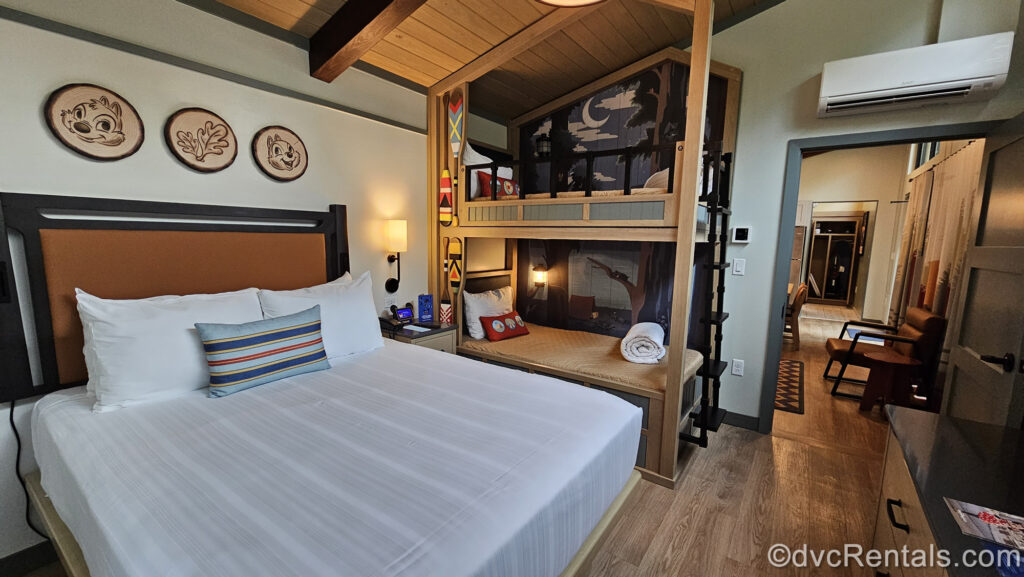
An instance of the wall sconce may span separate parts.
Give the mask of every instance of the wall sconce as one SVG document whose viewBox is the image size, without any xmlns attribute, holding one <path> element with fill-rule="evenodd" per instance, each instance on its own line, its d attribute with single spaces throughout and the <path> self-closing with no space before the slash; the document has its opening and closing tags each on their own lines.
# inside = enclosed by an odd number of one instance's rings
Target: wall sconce
<svg viewBox="0 0 1024 577">
<path fill-rule="evenodd" d="M 546 284 L 548 272 L 547 269 L 541 266 L 533 267 L 533 277 L 534 283 L 536 287 L 542 287 Z"/>
<path fill-rule="evenodd" d="M 397 276 L 392 278 L 388 278 L 385 284 L 385 290 L 389 293 L 397 292 L 400 282 L 400 253 L 408 250 L 407 231 L 407 220 L 386 220 L 385 238 L 386 250 L 389 253 L 387 259 L 389 263 L 397 263 Z"/>
</svg>

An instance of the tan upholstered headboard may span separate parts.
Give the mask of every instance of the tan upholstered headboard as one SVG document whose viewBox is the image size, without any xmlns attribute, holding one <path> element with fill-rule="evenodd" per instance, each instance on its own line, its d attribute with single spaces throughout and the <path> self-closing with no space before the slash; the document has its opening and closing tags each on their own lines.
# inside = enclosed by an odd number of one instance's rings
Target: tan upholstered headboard
<svg viewBox="0 0 1024 577">
<path fill-rule="evenodd" d="M 222 292 L 254 287 L 283 290 L 324 283 L 348 270 L 347 227 L 344 206 L 334 205 L 329 212 L 315 212 L 37 196 L 0 193 L 0 360 L 12 370 L 14 384 L 0 383 L 0 395 L 6 400 L 56 390 L 88 379 L 83 354 L 83 335 L 73 290 L 79 288 L 102 298 L 130 299 L 156 296 Z M 9 232 L 21 233 L 30 290 L 19 285 L 15 291 Z M 32 338 L 21 313 L 30 299 L 44 386 L 32 385 L 30 350 Z"/>
<path fill-rule="evenodd" d="M 321 284 L 326 281 L 324 238 L 322 234 L 291 234 L 175 231 L 88 230 L 39 230 L 41 242 L 58 370 L 61 383 L 77 382 L 87 378 L 82 350 L 83 340 L 82 328 L 76 308 L 74 289 L 79 288 L 102 298 L 131 299 L 171 294 L 175 295 L 226 292 L 252 287 L 282 290 Z"/>
</svg>

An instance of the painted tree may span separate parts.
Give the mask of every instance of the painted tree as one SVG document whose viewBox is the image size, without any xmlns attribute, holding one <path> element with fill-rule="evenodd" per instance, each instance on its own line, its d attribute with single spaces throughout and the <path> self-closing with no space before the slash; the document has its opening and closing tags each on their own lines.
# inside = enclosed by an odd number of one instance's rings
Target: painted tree
<svg viewBox="0 0 1024 577">
<path fill-rule="evenodd" d="M 605 272 L 608 277 L 623 285 L 629 295 L 631 307 L 631 324 L 638 324 L 639 316 L 646 300 L 646 283 L 648 276 L 647 272 L 650 264 L 652 253 L 652 242 L 642 242 L 640 247 L 639 266 L 636 283 L 630 281 L 628 275 L 619 271 L 615 271 L 609 266 L 591 257 L 586 257 L 593 265 Z"/>
<path fill-rule="evenodd" d="M 635 84 L 632 101 L 636 110 L 626 123 L 626 128 L 646 127 L 646 137 L 637 142 L 637 146 L 659 146 L 675 139 L 676 124 L 671 116 L 670 108 L 676 103 L 682 111 L 682 103 L 673 80 L 673 62 L 667 61 L 641 74 L 627 85 L 621 85 L 625 91 Z M 661 153 L 655 152 L 650 155 L 652 174 L 661 169 Z"/>
</svg>

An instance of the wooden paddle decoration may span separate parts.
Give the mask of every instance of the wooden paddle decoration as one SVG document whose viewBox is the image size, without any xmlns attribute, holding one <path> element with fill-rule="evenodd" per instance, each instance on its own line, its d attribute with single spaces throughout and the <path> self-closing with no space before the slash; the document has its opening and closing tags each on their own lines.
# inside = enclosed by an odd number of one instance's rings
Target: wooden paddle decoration
<svg viewBox="0 0 1024 577">
<path fill-rule="evenodd" d="M 464 102 L 461 90 L 457 89 L 452 92 L 448 107 L 448 117 L 449 121 L 448 130 L 452 153 L 457 166 L 463 138 L 463 125 L 464 121 L 463 106 Z"/>
<path fill-rule="evenodd" d="M 440 178 L 439 197 L 439 221 L 441 225 L 446 227 L 451 226 L 453 218 L 452 189 L 452 181 L 449 170 L 448 151 L 443 151 L 441 155 L 444 159 L 444 167 Z M 444 106 L 446 110 L 449 105 L 448 95 L 444 96 Z M 447 253 L 445 250 L 445 262 L 447 262 Z"/>
<path fill-rule="evenodd" d="M 462 245 L 461 240 L 457 238 L 450 239 L 448 251 L 449 261 L 450 259 L 448 276 L 452 291 L 452 298 L 453 302 L 457 302 L 458 293 L 461 285 L 462 275 Z"/>
<path fill-rule="evenodd" d="M 455 209 L 455 195 L 458 191 L 459 157 L 463 141 L 464 125 L 464 100 L 461 90 L 455 89 L 451 94 L 448 106 L 448 131 L 450 144 L 455 163 L 454 169 L 455 173 L 452 183 L 453 184 L 452 207 L 453 213 Z"/>
<path fill-rule="evenodd" d="M 446 237 L 444 240 L 443 260 L 444 280 L 442 284 L 442 292 L 439 305 L 438 316 L 439 323 L 453 324 L 453 310 L 450 296 L 448 291 L 449 261 L 448 257 L 449 241 Z"/>
<path fill-rule="evenodd" d="M 445 227 L 451 226 L 453 218 L 452 193 L 452 182 L 446 161 L 446 167 L 442 172 L 440 183 L 440 193 L 439 216 L 440 224 Z M 445 156 L 447 161 L 447 154 Z"/>
</svg>

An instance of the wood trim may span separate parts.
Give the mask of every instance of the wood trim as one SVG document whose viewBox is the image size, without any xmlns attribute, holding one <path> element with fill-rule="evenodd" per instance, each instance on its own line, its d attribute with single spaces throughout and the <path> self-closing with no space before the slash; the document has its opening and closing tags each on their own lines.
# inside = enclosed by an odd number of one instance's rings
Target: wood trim
<svg viewBox="0 0 1024 577">
<path fill-rule="evenodd" d="M 575 102 L 591 94 L 648 69 L 665 60 L 671 60 L 687 65 L 691 65 L 691 53 L 675 47 L 670 46 L 591 82 L 571 92 L 511 120 L 509 124 L 510 135 L 517 130 L 519 126 L 547 115 L 553 111 Z M 735 67 L 719 62 L 711 61 L 710 70 L 712 74 L 730 80 L 738 82 L 742 80 L 742 71 Z"/>
<path fill-rule="evenodd" d="M 693 14 L 695 9 L 695 0 L 640 0 L 643 2 L 659 7 L 671 10 L 688 14 Z"/>
<path fill-rule="evenodd" d="M 699 193 L 706 114 L 686 114 L 684 141 L 690 144 L 677 143 L 673 190 L 679 194 L 679 215 L 677 231 L 672 313 L 670 326 L 675 328 L 668 351 L 669 369 L 666 385 L 665 414 L 681 414 L 683 369 L 690 313 L 689 306 L 694 250 L 693 240 L 696 235 L 696 209 Z M 686 110 L 705 112 L 710 68 L 710 48 L 715 0 L 697 0 L 694 15 L 694 34 Z M 663 423 L 661 463 L 659 469 L 662 475 L 674 478 L 677 458 L 678 436 L 678 423 L 672 418 Z"/>
<path fill-rule="evenodd" d="M 439 114 L 443 105 L 443 100 L 440 96 L 428 94 L 427 99 L 427 197 L 428 235 L 427 292 L 433 296 L 436 319 L 440 304 L 441 286 L 441 268 L 440 264 L 443 257 L 440 253 L 439 238 L 440 223 L 439 218 L 440 169 L 439 134 L 444 132 L 439 129 L 440 124 Z"/>
<path fill-rule="evenodd" d="M 727 84 L 726 103 L 724 125 L 722 149 L 724 153 L 734 153 L 735 149 L 738 132 L 739 111 L 741 95 L 741 79 L 737 78 L 727 78 Z"/>
<path fill-rule="evenodd" d="M 634 470 L 627 481 L 623 489 L 615 499 L 562 573 L 559 577 L 581 577 L 588 573 L 595 554 L 610 534 L 621 513 L 626 509 L 626 505 L 634 495 L 641 479 L 641 474 Z"/>
<path fill-rule="evenodd" d="M 59 516 L 50 500 L 41 486 L 40 472 L 36 471 L 25 476 L 25 480 L 30 499 L 54 545 L 61 563 L 69 577 L 90 577 L 90 573 L 79 545 L 70 531 Z"/>
<path fill-rule="evenodd" d="M 665 396 L 663 392 L 634 386 L 589 375 L 585 375 L 541 363 L 513 359 L 502 355 L 464 347 L 460 345 L 457 352 L 462 355 L 506 365 L 510 365 L 527 369 L 531 372 L 537 372 L 552 375 L 573 381 L 597 385 L 605 388 L 617 390 L 652 399 L 661 399 Z M 649 419 L 651 415 L 649 410 Z"/>
<path fill-rule="evenodd" d="M 536 45 L 551 35 L 560 31 L 569 24 L 597 9 L 598 5 L 581 8 L 559 8 L 544 16 L 430 87 L 429 94 L 442 94 L 451 90 L 460 84 L 473 81 Z"/>
<path fill-rule="evenodd" d="M 309 59 L 311 75 L 325 82 L 331 82 L 364 55 L 423 4 L 426 0 L 349 0 L 310 38 Z"/>
<path fill-rule="evenodd" d="M 68 577 L 91 577 L 79 544 L 60 517 L 40 484 L 40 473 L 36 471 L 25 477 L 31 501 L 39 513 L 45 528 L 50 535 L 62 564 Z M 641 480 L 641 473 L 635 470 L 630 475 L 623 489 L 614 500 L 581 546 L 560 577 L 577 577 L 587 574 L 595 554 L 607 538 L 618 519 L 636 493 Z"/>
<path fill-rule="evenodd" d="M 589 227 L 583 226 L 575 227 L 545 226 L 463 226 L 441 229 L 441 238 L 495 238 L 518 239 L 617 240 L 665 242 L 675 242 L 677 237 L 676 229 L 672 227 L 625 228 L 621 227 Z"/>
</svg>

